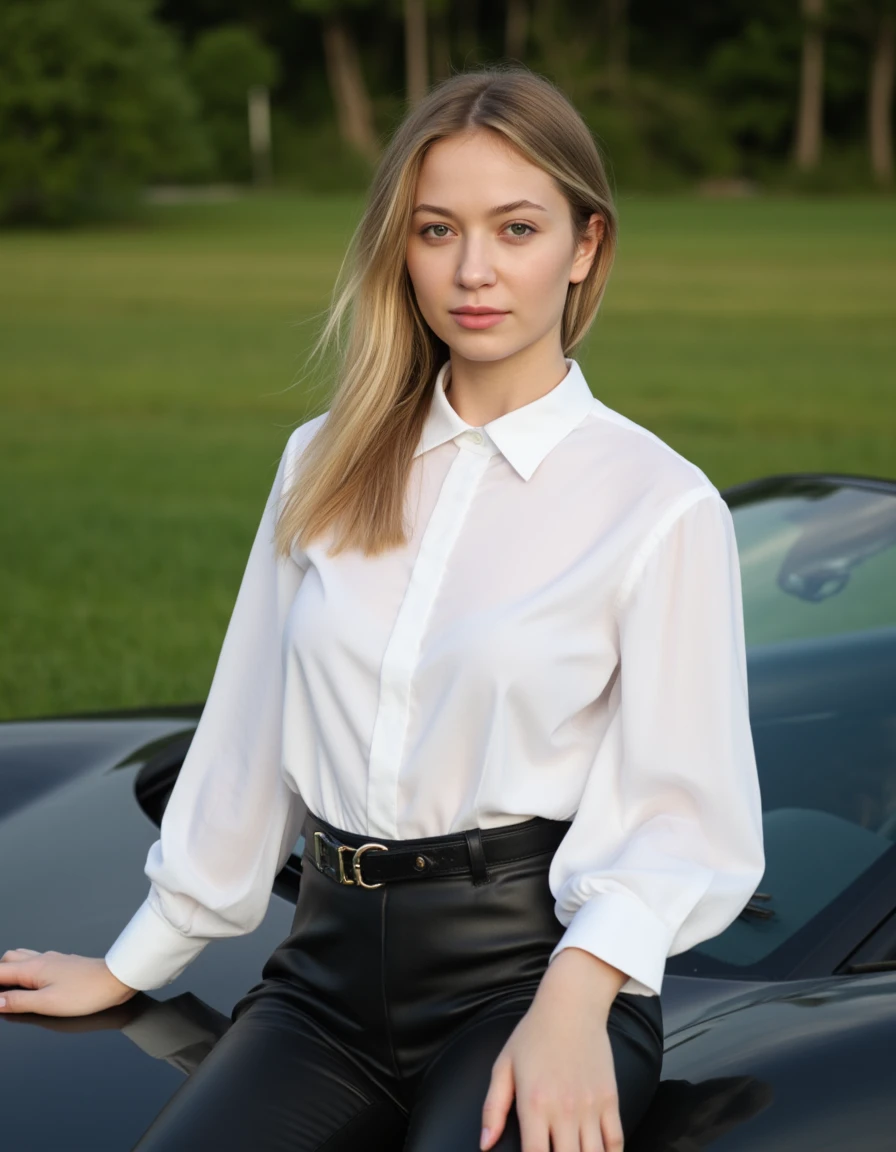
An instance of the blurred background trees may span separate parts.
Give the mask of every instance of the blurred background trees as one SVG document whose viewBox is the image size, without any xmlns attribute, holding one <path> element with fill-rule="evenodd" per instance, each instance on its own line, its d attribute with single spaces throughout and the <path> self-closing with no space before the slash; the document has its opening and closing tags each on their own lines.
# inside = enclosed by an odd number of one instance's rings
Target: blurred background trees
<svg viewBox="0 0 896 1152">
<path fill-rule="evenodd" d="M 755 185 L 808 192 L 893 190 L 893 93 L 896 62 L 896 0 L 693 0 L 684 8 L 657 0 L 271 0 L 0 0 L 0 219 L 60 221 L 125 211 L 147 183 L 250 182 L 254 173 L 248 135 L 247 92 L 270 92 L 273 122 L 271 163 L 275 181 L 310 191 L 363 188 L 389 131 L 435 79 L 474 65 L 516 59 L 549 76 L 569 94 L 606 150 L 617 187 L 652 191 L 706 184 L 731 191 Z"/>
<path fill-rule="evenodd" d="M 269 88 L 278 81 L 279 69 L 276 55 L 251 28 L 238 24 L 226 24 L 203 31 L 196 37 L 188 58 L 188 77 L 198 98 L 202 119 L 212 151 L 215 176 L 225 181 L 247 181 L 254 175 L 247 126 L 247 93 L 254 87 Z"/>
<path fill-rule="evenodd" d="M 2 0 L 0 7 L 0 218 L 13 221 L 60 221 L 113 214 L 127 208 L 144 182 L 151 179 L 200 179 L 208 176 L 210 158 L 195 96 L 188 79 L 177 32 L 154 19 L 148 2 L 137 0 Z"/>
</svg>

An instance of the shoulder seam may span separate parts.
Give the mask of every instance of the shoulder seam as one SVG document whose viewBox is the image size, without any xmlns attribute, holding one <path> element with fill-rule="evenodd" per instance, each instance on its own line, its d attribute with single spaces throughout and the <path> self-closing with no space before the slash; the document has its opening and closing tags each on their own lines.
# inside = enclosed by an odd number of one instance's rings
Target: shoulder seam
<svg viewBox="0 0 896 1152">
<path fill-rule="evenodd" d="M 600 419 L 624 430 L 644 437 L 650 440 L 692 471 L 705 482 L 710 482 L 705 472 L 695 463 L 679 452 L 655 433 L 611 408 L 594 397 L 594 406 L 589 414 L 595 419 Z"/>
<path fill-rule="evenodd" d="M 285 448 L 286 458 L 286 474 L 285 478 L 288 484 L 294 479 L 297 468 L 305 451 L 328 413 L 324 412 L 310 418 L 294 428 L 288 437 Z"/>
<path fill-rule="evenodd" d="M 303 432 L 309 441 L 317 429 L 329 412 L 323 412 L 310 417 L 294 427 L 289 435 L 287 441 L 287 445 L 293 445 L 303 439 Z"/>
<path fill-rule="evenodd" d="M 653 552 L 675 523 L 692 506 L 704 499 L 720 496 L 715 486 L 708 485 L 698 488 L 691 489 L 684 493 L 669 506 L 636 550 L 623 579 L 620 583 L 614 602 L 614 611 L 617 616 L 623 609 Z"/>
</svg>

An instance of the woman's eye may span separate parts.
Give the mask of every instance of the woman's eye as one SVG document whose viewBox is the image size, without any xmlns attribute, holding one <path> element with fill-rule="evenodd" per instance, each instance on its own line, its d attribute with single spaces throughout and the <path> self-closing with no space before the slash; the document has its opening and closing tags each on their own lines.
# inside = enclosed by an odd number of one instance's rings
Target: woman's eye
<svg viewBox="0 0 896 1152">
<path fill-rule="evenodd" d="M 442 224 L 432 224 L 422 228 L 422 234 L 425 235 L 429 234 L 434 235 L 438 238 L 442 238 L 449 231 L 448 226 Z M 444 231 L 437 234 L 430 231 L 433 229 L 443 229 Z"/>
<path fill-rule="evenodd" d="M 524 232 L 513 232 L 512 235 L 521 238 L 536 230 L 527 224 L 520 222 L 513 222 L 507 226 L 511 229 L 521 228 L 527 230 Z"/>
</svg>

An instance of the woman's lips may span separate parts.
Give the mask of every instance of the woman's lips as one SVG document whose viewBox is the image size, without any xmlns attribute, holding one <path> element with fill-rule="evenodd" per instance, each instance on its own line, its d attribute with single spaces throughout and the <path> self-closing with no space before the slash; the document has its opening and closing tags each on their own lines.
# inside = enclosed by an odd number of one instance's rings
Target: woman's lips
<svg viewBox="0 0 896 1152">
<path fill-rule="evenodd" d="M 508 313 L 502 312 L 475 313 L 461 312 L 450 313 L 461 326 L 471 329 L 482 329 L 489 328 L 501 322 Z"/>
</svg>

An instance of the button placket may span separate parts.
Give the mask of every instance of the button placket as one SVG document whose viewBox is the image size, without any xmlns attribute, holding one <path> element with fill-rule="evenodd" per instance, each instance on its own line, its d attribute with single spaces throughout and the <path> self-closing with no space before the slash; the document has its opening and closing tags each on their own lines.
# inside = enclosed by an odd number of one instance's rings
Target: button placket
<svg viewBox="0 0 896 1152">
<path fill-rule="evenodd" d="M 410 711 L 411 686 L 423 634 L 443 576 L 446 561 L 454 546 L 480 478 L 488 466 L 490 453 L 459 451 L 447 473 L 423 535 L 416 559 L 382 660 L 379 699 L 370 746 L 367 806 L 368 816 L 367 835 L 398 839 L 397 810 L 398 778 Z"/>
</svg>

